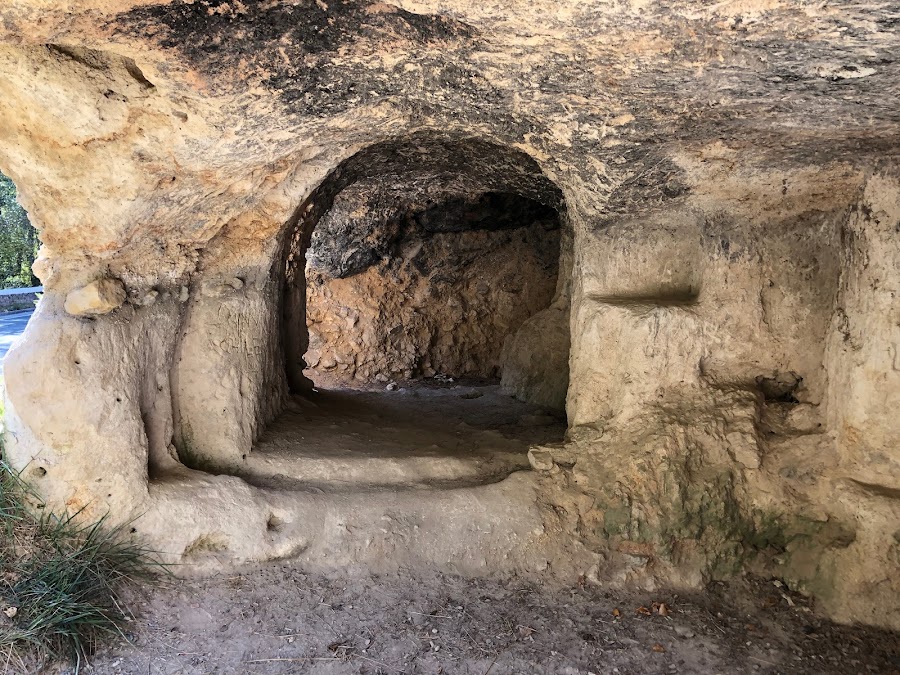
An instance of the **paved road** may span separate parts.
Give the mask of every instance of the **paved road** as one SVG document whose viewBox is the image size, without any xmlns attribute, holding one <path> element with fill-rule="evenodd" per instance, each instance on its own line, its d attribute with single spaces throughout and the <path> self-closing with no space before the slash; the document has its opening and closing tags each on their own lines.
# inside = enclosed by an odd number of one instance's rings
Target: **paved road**
<svg viewBox="0 0 900 675">
<path fill-rule="evenodd" d="M 30 309 L 26 310 L 0 313 L 0 361 L 4 358 L 9 348 L 13 342 L 24 330 L 34 310 Z"/>
</svg>

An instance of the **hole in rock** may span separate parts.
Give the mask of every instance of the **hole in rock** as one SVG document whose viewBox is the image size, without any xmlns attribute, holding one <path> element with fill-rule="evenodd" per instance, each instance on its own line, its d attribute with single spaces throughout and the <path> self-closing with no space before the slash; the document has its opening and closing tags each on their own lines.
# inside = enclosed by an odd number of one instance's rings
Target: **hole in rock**
<svg viewBox="0 0 900 675">
<path fill-rule="evenodd" d="M 790 372 L 786 373 L 777 373 L 771 377 L 762 376 L 756 377 L 756 383 L 763 395 L 764 399 L 767 403 L 784 403 L 795 404 L 799 402 L 795 395 L 803 380 L 803 378 L 795 373 Z"/>
<path fill-rule="evenodd" d="M 376 145 L 343 162 L 299 208 L 285 245 L 282 323 L 287 380 L 294 395 L 286 411 L 267 427 L 237 471 L 253 483 L 293 489 L 312 484 L 333 489 L 349 486 L 456 486 L 494 482 L 528 466 L 527 451 L 533 445 L 562 440 L 565 427 L 563 407 L 568 378 L 568 312 L 557 288 L 565 219 L 561 193 L 526 154 L 478 141 L 451 141 L 424 137 Z M 555 395 L 533 398 L 528 387 L 548 389 L 547 379 L 555 382 Z M 554 321 L 554 330 L 544 330 L 540 321 Z M 559 364 L 546 375 L 548 363 Z"/>
</svg>

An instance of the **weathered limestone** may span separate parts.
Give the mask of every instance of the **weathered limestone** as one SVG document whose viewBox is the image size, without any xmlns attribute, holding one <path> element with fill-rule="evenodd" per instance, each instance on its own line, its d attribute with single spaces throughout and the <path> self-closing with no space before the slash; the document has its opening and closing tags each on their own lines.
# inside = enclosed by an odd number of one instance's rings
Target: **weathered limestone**
<svg viewBox="0 0 900 675">
<path fill-rule="evenodd" d="M 830 501 L 827 494 L 821 495 L 839 517 L 855 526 L 855 540 L 846 547 L 830 551 L 814 562 L 815 575 L 808 589 L 824 599 L 827 607 L 837 615 L 865 622 L 877 622 L 878 606 L 867 607 L 855 601 L 856 597 L 897 597 L 900 592 L 900 577 L 893 572 L 900 561 L 900 461 L 897 442 L 900 437 L 900 416 L 896 415 L 900 401 L 900 274 L 900 180 L 896 175 L 871 177 L 859 202 L 855 205 L 842 232 L 845 265 L 842 270 L 826 353 L 830 368 L 827 397 L 827 428 L 834 434 L 838 455 Z M 883 569 L 882 575 L 866 573 L 865 569 Z M 895 621 L 896 611 L 890 610 L 891 622 Z"/>
<path fill-rule="evenodd" d="M 599 2 L 537 0 L 514 8 L 462 0 L 237 3 L 136 0 L 18 0 L 0 9 L 0 169 L 14 180 L 43 241 L 37 269 L 46 293 L 29 329 L 5 360 L 6 452 L 52 507 L 136 520 L 136 533 L 172 560 L 211 566 L 294 555 L 313 569 L 417 563 L 476 575 L 507 572 L 622 584 L 691 586 L 752 568 L 817 597 L 834 618 L 900 628 L 900 493 L 899 418 L 900 138 L 897 8 L 890 2 Z M 356 268 L 388 241 L 373 234 L 399 212 L 425 214 L 430 228 L 447 225 L 448 205 L 490 193 L 514 195 L 560 213 L 559 281 L 543 295 L 475 350 L 498 360 L 509 393 L 556 408 L 564 401 L 569 425 L 565 443 L 532 449 L 531 469 L 482 487 L 320 493 L 254 487 L 238 477 L 265 428 L 283 412 L 292 393 L 308 391 L 307 252 L 331 220 L 353 225 L 331 249 L 341 269 Z M 536 270 L 522 247 L 500 247 L 492 270 Z M 465 262 L 437 255 L 439 271 L 466 278 Z M 354 194 L 378 207 L 365 214 L 342 213 Z M 344 281 L 384 275 L 377 263 Z M 423 249 L 451 234 L 432 232 Z M 362 303 L 364 286 L 344 297 Z"/>
<path fill-rule="evenodd" d="M 502 384 L 505 391 L 523 400 L 557 410 L 565 410 L 566 399 L 569 383 L 569 365 L 570 341 L 568 308 L 554 305 L 530 317 L 517 332 L 509 336 L 504 344 L 501 359 Z"/>
<path fill-rule="evenodd" d="M 307 321 L 311 339 L 305 359 L 315 379 L 331 381 L 387 382 L 392 379 L 450 374 L 456 376 L 495 377 L 501 369 L 500 352 L 506 337 L 518 330 L 525 320 L 548 306 L 554 294 L 560 249 L 559 224 L 554 210 L 512 195 L 488 194 L 437 201 L 434 205 L 393 203 L 384 209 L 364 198 L 366 184 L 357 184 L 341 193 L 326 217 L 316 227 L 308 255 L 307 278 Z M 567 345 L 559 344 L 558 362 L 564 365 L 568 355 Z"/>
<path fill-rule="evenodd" d="M 65 307 L 66 312 L 74 316 L 90 316 L 106 314 L 118 308 L 126 301 L 126 290 L 121 281 L 114 279 L 100 279 L 80 288 L 72 291 L 66 296 Z"/>
</svg>

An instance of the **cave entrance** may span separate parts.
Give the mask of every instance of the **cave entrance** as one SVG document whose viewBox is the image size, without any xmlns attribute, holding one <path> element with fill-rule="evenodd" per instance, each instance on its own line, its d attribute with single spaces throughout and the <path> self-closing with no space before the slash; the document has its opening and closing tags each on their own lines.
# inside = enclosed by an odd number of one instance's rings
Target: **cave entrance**
<svg viewBox="0 0 900 675">
<path fill-rule="evenodd" d="M 567 371 L 567 314 L 561 310 L 559 279 L 563 205 L 559 190 L 525 154 L 486 143 L 421 138 L 399 143 L 384 143 L 360 152 L 332 173 L 300 208 L 285 245 L 283 335 L 287 378 L 294 397 L 288 410 L 261 436 L 246 464 L 250 477 L 281 485 L 319 483 L 466 485 L 495 481 L 528 466 L 527 451 L 532 445 L 561 440 L 565 429 L 563 406 L 567 372 L 555 372 L 549 379 L 563 380 L 553 401 L 545 395 L 548 363 Z M 566 339 L 551 341 L 534 319 L 550 311 Z"/>
</svg>

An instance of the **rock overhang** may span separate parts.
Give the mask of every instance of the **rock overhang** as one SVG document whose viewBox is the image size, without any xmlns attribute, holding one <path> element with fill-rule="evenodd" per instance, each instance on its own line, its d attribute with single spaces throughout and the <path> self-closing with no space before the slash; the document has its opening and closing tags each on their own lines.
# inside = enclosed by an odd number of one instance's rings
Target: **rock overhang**
<svg viewBox="0 0 900 675">
<path fill-rule="evenodd" d="M 571 340 L 568 446 L 550 450 L 554 469 L 519 478 L 558 508 L 509 525 L 522 538 L 534 523 L 589 551 L 591 575 L 633 583 L 686 582 L 721 574 L 768 547 L 779 548 L 780 574 L 820 598 L 840 618 L 898 625 L 886 604 L 898 591 L 878 570 L 896 567 L 897 466 L 891 410 L 896 398 L 897 193 L 898 125 L 897 10 L 890 1 L 801 6 L 778 3 L 531 3 L 512 13 L 474 2 L 103 2 L 72 9 L 67 3 L 18 3 L 1 11 L 0 167 L 16 179 L 46 243 L 40 268 L 47 294 L 33 326 L 7 363 L 9 451 L 22 466 L 39 456 L 48 464 L 43 491 L 57 505 L 107 504 L 122 516 L 145 508 L 160 524 L 192 509 L 174 477 L 154 485 L 147 471 L 172 472 L 182 454 L 218 444 L 240 457 L 282 405 L 287 390 L 278 357 L 279 254 L 299 212 L 342 164 L 353 180 L 424 186 L 476 176 L 478 184 L 567 207 L 558 304 L 572 311 L 562 340 Z M 297 534 L 274 545 L 239 536 L 237 522 L 264 532 L 272 500 L 233 480 L 192 474 L 209 521 L 185 540 L 227 542 L 236 559 L 285 555 L 327 546 L 337 562 L 342 544 Z M 88 320 L 65 315 L 66 295 L 106 278 L 122 279 L 130 298 L 120 309 Z M 802 377 L 792 401 L 767 400 L 760 383 Z M 422 157 L 465 171 L 389 171 L 399 156 L 418 166 Z M 549 362 L 526 334 L 519 343 L 522 363 Z M 529 535 L 528 567 L 552 549 L 540 535 Z M 224 503 L 256 504 L 224 527 Z M 53 387 L 41 386 L 42 363 L 60 364 Z M 116 462 L 116 471 L 96 473 L 96 454 Z M 40 398 L 68 402 L 56 411 L 35 409 Z M 447 552 L 439 547 L 421 557 L 432 563 Z M 111 352 L 123 355 L 115 369 L 103 365 Z M 529 336 L 555 332 L 538 322 Z"/>
</svg>

